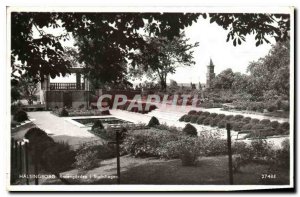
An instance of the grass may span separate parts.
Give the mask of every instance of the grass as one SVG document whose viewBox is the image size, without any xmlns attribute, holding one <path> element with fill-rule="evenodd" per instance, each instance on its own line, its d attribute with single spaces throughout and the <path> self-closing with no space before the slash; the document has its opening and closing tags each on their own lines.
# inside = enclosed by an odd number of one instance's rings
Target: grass
<svg viewBox="0 0 300 197">
<path fill-rule="evenodd" d="M 208 157 L 204 157 L 200 158 L 196 166 L 182 166 L 181 160 L 177 159 L 171 160 L 165 160 L 153 158 L 136 158 L 129 156 L 121 156 L 121 184 L 176 184 L 219 185 L 224 185 L 229 184 L 228 177 L 228 159 L 226 156 Z M 243 185 L 251 185 L 276 184 L 280 185 L 289 184 L 289 171 L 286 169 L 272 169 L 267 165 L 253 163 L 241 168 L 240 172 L 234 174 L 234 184 Z M 68 172 L 62 174 L 81 175 L 85 175 L 89 177 L 100 176 L 116 176 L 116 159 L 111 159 L 100 162 L 100 167 L 86 172 L 80 172 L 76 169 Z M 71 180 L 72 184 L 116 184 L 116 179 L 111 179 L 105 178 L 99 179 L 93 178 L 91 179 L 83 179 Z M 262 174 L 276 174 L 276 179 L 262 179 Z"/>
</svg>

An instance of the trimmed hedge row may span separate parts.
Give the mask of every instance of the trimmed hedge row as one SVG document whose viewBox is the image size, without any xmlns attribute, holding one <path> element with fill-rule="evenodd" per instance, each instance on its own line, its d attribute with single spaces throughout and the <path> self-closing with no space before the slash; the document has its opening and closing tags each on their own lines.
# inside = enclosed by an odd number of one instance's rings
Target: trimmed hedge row
<svg viewBox="0 0 300 197">
<path fill-rule="evenodd" d="M 189 122 L 197 124 L 204 125 L 221 128 L 225 128 L 227 123 L 230 123 L 232 130 L 237 131 L 247 131 L 251 132 L 246 137 L 256 137 L 261 136 L 265 137 L 268 136 L 285 134 L 289 134 L 289 122 L 280 123 L 277 121 L 271 121 L 267 119 L 260 120 L 258 119 L 253 119 L 249 117 L 245 117 L 241 115 L 229 115 L 219 114 L 207 112 L 191 110 L 188 114 L 182 116 L 179 121 Z"/>
</svg>

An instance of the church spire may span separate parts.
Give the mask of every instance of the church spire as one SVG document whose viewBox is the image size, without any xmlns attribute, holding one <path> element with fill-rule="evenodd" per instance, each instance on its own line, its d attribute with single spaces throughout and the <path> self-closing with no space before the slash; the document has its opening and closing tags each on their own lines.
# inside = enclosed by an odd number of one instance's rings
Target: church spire
<svg viewBox="0 0 300 197">
<path fill-rule="evenodd" d="M 210 64 L 212 67 L 213 63 L 212 58 L 210 58 Z"/>
</svg>

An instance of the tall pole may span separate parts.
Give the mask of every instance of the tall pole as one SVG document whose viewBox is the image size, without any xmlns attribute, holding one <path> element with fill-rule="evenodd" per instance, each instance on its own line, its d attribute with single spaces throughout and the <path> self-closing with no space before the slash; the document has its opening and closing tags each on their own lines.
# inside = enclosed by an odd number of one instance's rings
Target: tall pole
<svg viewBox="0 0 300 197">
<path fill-rule="evenodd" d="M 116 146 L 117 156 L 117 174 L 118 179 L 117 181 L 119 185 L 120 183 L 120 158 L 119 143 L 120 145 L 119 139 L 120 135 L 119 131 L 116 131 L 116 144 L 117 148 Z"/>
<path fill-rule="evenodd" d="M 38 162 L 37 146 L 35 144 L 34 146 L 34 167 L 35 181 L 35 185 L 38 185 L 39 184 L 38 175 L 38 164 L 39 160 Z"/>
<path fill-rule="evenodd" d="M 25 156 L 24 154 L 25 158 L 25 170 L 26 180 L 26 184 L 29 185 L 29 177 L 28 179 L 29 173 L 29 168 L 28 163 L 29 165 L 28 160 L 28 142 L 25 142 Z"/>
<path fill-rule="evenodd" d="M 228 122 L 226 125 L 227 134 L 227 138 L 228 152 L 229 160 L 228 164 L 229 170 L 229 181 L 230 185 L 233 185 L 233 178 L 232 163 L 232 157 L 231 142 L 231 134 L 230 129 L 231 131 L 231 126 Z"/>
</svg>

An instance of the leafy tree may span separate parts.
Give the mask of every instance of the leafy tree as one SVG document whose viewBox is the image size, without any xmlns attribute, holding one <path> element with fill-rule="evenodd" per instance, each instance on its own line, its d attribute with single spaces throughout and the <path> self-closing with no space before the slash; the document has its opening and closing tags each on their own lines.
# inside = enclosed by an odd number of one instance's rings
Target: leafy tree
<svg viewBox="0 0 300 197">
<path fill-rule="evenodd" d="M 216 23 L 220 26 L 229 31 L 227 35 L 227 42 L 232 40 L 234 47 L 238 44 L 241 45 L 245 41 L 247 35 L 254 34 L 256 42 L 256 47 L 264 43 L 264 42 L 269 43 L 269 38 L 275 38 L 276 42 L 289 40 L 290 34 L 290 14 L 272 14 L 240 13 L 214 13 L 210 15 L 210 23 Z"/>
<path fill-rule="evenodd" d="M 233 84 L 235 75 L 232 70 L 233 69 L 229 68 L 223 71 L 219 74 L 213 79 L 212 87 L 215 89 L 231 89 Z"/>
<path fill-rule="evenodd" d="M 175 36 L 179 36 L 181 31 L 186 27 L 191 25 L 202 15 L 205 19 L 207 15 L 203 13 L 82 13 L 59 13 L 51 12 L 47 13 L 29 12 L 11 12 L 11 56 L 12 76 L 18 78 L 24 73 L 39 80 L 43 80 L 45 75 L 49 75 L 53 78 L 60 75 L 64 75 L 68 73 L 68 68 L 72 63 L 64 57 L 65 50 L 62 44 L 64 40 L 68 39 L 70 34 L 76 39 L 76 45 L 79 46 L 79 59 L 81 63 L 85 63 L 87 73 L 92 77 L 98 78 L 104 82 L 118 82 L 126 79 L 127 74 L 125 67 L 133 50 L 142 49 L 146 42 L 142 37 L 139 30 L 144 30 L 148 32 L 150 36 L 161 36 L 171 39 Z M 230 30 L 227 37 L 227 41 L 232 40 L 234 45 L 243 43 L 246 35 L 254 33 L 256 35 L 257 45 L 267 42 L 266 35 L 273 37 L 280 42 L 289 39 L 290 23 L 290 16 L 286 14 L 237 14 L 217 13 L 215 14 L 209 14 L 211 23 L 215 22 L 226 30 Z M 48 28 L 62 28 L 64 31 L 59 35 L 52 35 L 44 30 Z M 38 37 L 34 37 L 33 31 L 38 31 Z"/>
<path fill-rule="evenodd" d="M 132 63 L 134 69 L 140 69 L 135 65 L 140 65 L 144 69 L 138 73 L 143 75 L 143 71 L 145 71 L 148 77 L 154 79 L 158 79 L 160 83 L 162 91 L 165 91 L 167 87 L 167 83 L 166 82 L 168 74 L 175 73 L 177 66 L 189 66 L 196 63 L 193 60 L 193 51 L 192 49 L 198 46 L 198 43 L 192 44 L 188 44 L 189 39 L 186 39 L 183 32 L 179 37 L 175 37 L 171 40 L 166 37 L 146 37 L 146 44 L 144 48 L 136 53 L 135 57 Z"/>
<path fill-rule="evenodd" d="M 267 91 L 269 95 L 271 90 L 275 90 L 279 96 L 281 95 L 287 98 L 289 97 L 289 88 L 290 84 L 289 80 L 290 64 L 290 56 L 289 58 L 290 48 L 289 41 L 284 42 L 280 42 L 273 46 L 268 55 L 263 58 L 261 58 L 257 61 L 253 62 L 252 61 L 248 67 L 248 71 L 250 72 L 249 84 L 249 88 L 250 93 L 259 97 L 262 97 Z M 272 92 L 274 96 L 274 91 L 272 91 Z"/>
<path fill-rule="evenodd" d="M 20 86 L 21 93 L 23 98 L 25 98 L 28 102 L 29 105 L 31 105 L 33 104 L 33 100 L 36 98 L 36 94 L 38 90 L 37 81 L 36 81 L 32 78 L 31 78 L 27 75 L 23 75 L 20 80 L 19 82 Z"/>
<path fill-rule="evenodd" d="M 12 31 L 11 42 L 11 62 L 13 73 L 13 77 L 18 77 L 24 72 L 39 80 L 43 80 L 45 75 L 49 75 L 53 78 L 60 75 L 64 75 L 68 73 L 68 68 L 71 64 L 70 61 L 64 58 L 64 49 L 62 45 L 62 41 L 68 39 L 70 32 L 76 40 L 76 46 L 79 46 L 79 59 L 80 63 L 84 62 L 87 74 L 91 77 L 98 78 L 103 82 L 118 82 L 126 79 L 126 69 L 127 57 L 131 50 L 135 50 L 144 46 L 145 42 L 138 31 L 144 29 L 152 35 L 159 35 L 168 37 L 170 39 L 175 36 L 178 36 L 181 30 L 196 21 L 201 14 L 181 13 L 81 13 L 57 13 L 53 12 L 49 13 L 28 12 L 11 12 L 11 27 Z M 61 35 L 55 36 L 44 31 L 45 28 L 61 28 L 65 30 Z M 33 31 L 39 31 L 39 37 L 34 37 Z M 20 61 L 20 64 L 14 64 Z"/>
</svg>

